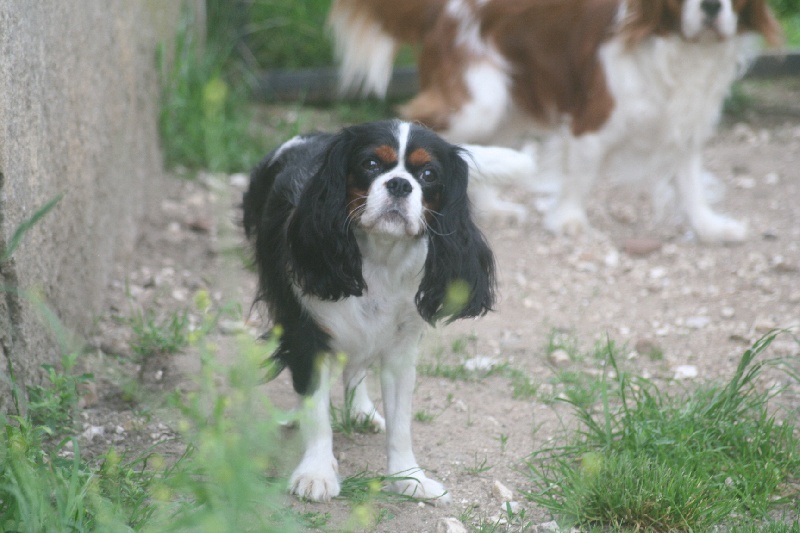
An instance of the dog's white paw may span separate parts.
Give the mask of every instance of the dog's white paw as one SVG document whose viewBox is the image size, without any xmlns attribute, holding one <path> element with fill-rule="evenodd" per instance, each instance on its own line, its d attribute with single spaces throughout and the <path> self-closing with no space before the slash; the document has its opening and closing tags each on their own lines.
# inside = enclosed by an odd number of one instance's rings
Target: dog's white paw
<svg viewBox="0 0 800 533">
<path fill-rule="evenodd" d="M 334 457 L 327 460 L 320 460 L 313 458 L 305 458 L 293 473 L 289 481 L 289 489 L 292 494 L 304 499 L 317 502 L 326 502 L 339 495 L 340 491 L 340 486 L 338 478 L 338 465 Z"/>
<path fill-rule="evenodd" d="M 742 242 L 747 238 L 748 232 L 748 225 L 732 218 L 714 213 L 708 213 L 704 216 L 693 223 L 693 227 L 699 239 L 706 242 Z"/>
<path fill-rule="evenodd" d="M 567 206 L 557 205 L 547 213 L 544 220 L 544 224 L 547 230 L 558 235 L 576 236 L 588 231 L 589 225 L 585 211 L 576 206 Z"/>
<path fill-rule="evenodd" d="M 360 425 L 368 425 L 370 429 L 376 433 L 385 432 L 386 428 L 386 423 L 384 417 L 382 416 L 373 408 L 370 412 L 360 411 L 355 411 L 351 412 L 351 417 Z"/>
<path fill-rule="evenodd" d="M 401 479 L 393 482 L 387 486 L 387 490 L 398 493 L 410 496 L 417 499 L 426 501 L 435 505 L 443 505 L 451 503 L 452 498 L 445 487 L 439 482 L 427 477 L 421 471 Z M 402 473 L 397 476 L 404 476 Z"/>
<path fill-rule="evenodd" d="M 474 188 L 470 195 L 476 210 L 478 216 L 485 220 L 493 220 L 503 222 L 509 221 L 514 224 L 520 225 L 525 223 L 528 218 L 528 209 L 522 204 L 505 200 L 499 196 L 497 192 L 491 186 L 480 186 Z"/>
</svg>

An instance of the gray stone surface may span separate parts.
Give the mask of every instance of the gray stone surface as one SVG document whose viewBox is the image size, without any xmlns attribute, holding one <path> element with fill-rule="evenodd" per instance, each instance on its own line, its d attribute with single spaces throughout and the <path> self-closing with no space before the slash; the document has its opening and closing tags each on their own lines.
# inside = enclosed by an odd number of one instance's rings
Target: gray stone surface
<svg viewBox="0 0 800 533">
<path fill-rule="evenodd" d="M 19 384 L 36 381 L 40 365 L 58 360 L 70 335 L 61 334 L 43 317 L 42 306 L 46 304 L 67 330 L 79 336 L 86 333 L 100 304 L 113 263 L 133 253 L 138 225 L 156 200 L 163 175 L 157 127 L 158 105 L 158 77 L 155 62 L 157 42 L 172 43 L 181 13 L 179 1 L 142 0 L 3 0 L 0 4 L 0 246 L 6 243 L 20 223 L 51 199 L 63 193 L 60 203 L 28 233 L 10 261 L 0 264 L 0 410 L 8 392 L 10 361 Z M 193 2 L 202 8 L 202 0 Z"/>
</svg>

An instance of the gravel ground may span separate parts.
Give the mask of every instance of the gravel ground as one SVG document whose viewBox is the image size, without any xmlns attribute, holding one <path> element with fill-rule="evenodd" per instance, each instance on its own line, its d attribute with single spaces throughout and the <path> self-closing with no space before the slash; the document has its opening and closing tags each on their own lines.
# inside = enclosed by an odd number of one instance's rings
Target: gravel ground
<svg viewBox="0 0 800 533">
<path fill-rule="evenodd" d="M 506 365 L 531 377 L 540 388 L 536 396 L 514 399 L 510 379 L 500 375 L 457 381 L 420 372 L 414 410 L 423 413 L 413 426 L 417 458 L 450 489 L 455 501 L 449 508 L 398 502 L 377 504 L 385 517 L 375 531 L 398 532 L 459 531 L 451 518 L 470 516 L 469 525 L 500 516 L 505 500 L 517 501 L 536 530 L 544 530 L 552 517 L 524 500 L 523 492 L 532 488 L 524 473 L 526 455 L 560 438 L 571 413 L 565 404 L 547 402 L 564 391 L 555 378 L 565 370 L 578 370 L 595 377 L 603 371 L 601 361 L 545 349 L 554 335 L 574 343 L 583 354 L 610 338 L 620 349 L 624 368 L 670 387 L 730 377 L 743 351 L 767 330 L 800 325 L 800 169 L 800 80 L 746 85 L 744 91 L 752 96 L 748 113 L 725 121 L 706 151 L 708 167 L 718 175 L 728 192 L 716 208 L 750 223 L 751 237 L 743 244 L 731 246 L 699 244 L 681 221 L 652 222 L 646 199 L 601 183 L 588 209 L 593 231 L 576 239 L 556 238 L 545 232 L 535 208 L 525 225 L 489 220 L 482 224 L 498 258 L 500 298 L 496 311 L 483 318 L 429 331 L 422 344 L 421 364 Z M 256 279 L 231 252 L 244 241 L 234 223 L 246 176 L 202 176 L 197 181 L 169 180 L 158 214 L 148 221 L 134 259 L 120 266 L 109 288 L 108 307 L 91 342 L 98 352 L 86 361 L 98 378 L 84 400 L 82 441 L 89 450 L 104 451 L 109 444 L 136 449 L 164 440 L 166 453 L 180 451 L 168 412 L 143 399 L 190 387 L 199 362 L 192 352 L 150 361 L 141 369 L 129 350 L 130 328 L 120 321 L 135 309 L 180 309 L 189 306 L 196 290 L 207 289 L 216 303 L 238 303 L 245 312 L 242 320 L 260 329 L 259 314 L 250 312 Z M 335 435 L 341 473 L 382 472 L 385 459 L 383 434 Z M 800 387 L 779 373 L 766 373 L 763 387 L 787 386 L 776 402 L 797 415 Z M 344 523 L 351 503 L 306 504 L 287 496 L 286 504 L 309 513 L 330 513 L 329 526 Z M 296 403 L 287 372 L 263 388 L 277 406 L 291 409 Z M 800 356 L 797 342 L 786 334 L 775 341 L 769 353 L 774 356 Z M 216 334 L 223 363 L 236 357 L 225 326 Z M 287 450 L 299 457 L 298 435 L 287 429 Z M 511 193 L 534 207 L 539 199 L 520 190 Z M 272 108 L 267 111 L 290 121 L 295 112 Z M 379 388 L 374 380 L 369 384 L 376 397 Z"/>
</svg>

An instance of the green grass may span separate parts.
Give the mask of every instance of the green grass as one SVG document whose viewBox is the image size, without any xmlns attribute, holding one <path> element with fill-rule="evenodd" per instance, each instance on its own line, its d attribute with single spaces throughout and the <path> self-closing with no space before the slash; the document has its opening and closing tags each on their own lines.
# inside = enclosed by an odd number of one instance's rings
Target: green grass
<svg viewBox="0 0 800 533">
<path fill-rule="evenodd" d="M 770 0 L 770 4 L 776 12 L 783 28 L 786 40 L 787 47 L 800 47 L 800 0 Z"/>
<path fill-rule="evenodd" d="M 468 474 L 475 476 L 477 476 L 489 471 L 494 467 L 488 463 L 488 459 L 485 455 L 480 461 L 476 452 L 474 455 L 474 460 L 472 465 L 466 465 L 464 470 Z"/>
<path fill-rule="evenodd" d="M 693 392 L 674 396 L 660 392 L 651 381 L 632 378 L 620 371 L 613 356 L 608 361 L 618 377 L 614 383 L 604 382 L 602 393 L 603 409 L 598 415 L 581 405 L 573 404 L 581 426 L 575 443 L 534 453 L 528 461 L 533 488 L 527 496 L 567 523 L 585 527 L 597 526 L 648 531 L 684 530 L 704 531 L 729 519 L 733 514 L 761 519 L 771 510 L 797 497 L 796 481 L 800 473 L 800 452 L 794 426 L 785 421 L 781 424 L 767 408 L 772 394 L 759 391 L 757 380 L 764 366 L 775 362 L 755 361 L 776 335 L 772 334 L 761 340 L 743 355 L 735 374 L 727 384 L 702 386 Z"/>
<path fill-rule="evenodd" d="M 325 30 L 325 23 L 330 5 L 330 0 L 305 0 L 290 2 L 279 0 L 254 0 L 248 5 L 246 25 L 243 29 L 243 41 L 248 50 L 249 55 L 257 62 L 257 67 L 262 70 L 273 68 L 302 68 L 324 66 L 333 64 L 332 42 Z M 211 0 L 209 4 L 225 4 L 220 0 Z"/>
<path fill-rule="evenodd" d="M 354 417 L 352 413 L 352 405 L 355 392 L 355 389 L 350 389 L 347 393 L 344 400 L 344 404 L 340 409 L 331 403 L 331 426 L 333 431 L 339 433 L 349 436 L 355 433 L 375 433 L 375 427 L 372 422 L 372 417 Z"/>
<path fill-rule="evenodd" d="M 261 383 L 258 368 L 263 355 L 261 346 L 243 342 L 237 363 L 228 369 L 218 368 L 203 336 L 196 339 L 201 354 L 202 366 L 197 391 L 172 397 L 172 405 L 180 415 L 178 424 L 186 450 L 177 460 L 157 454 L 155 450 L 143 450 L 131 461 L 112 450 L 90 461 L 82 455 L 77 441 L 55 431 L 45 422 L 31 417 L 36 411 L 10 416 L 0 415 L 0 531 L 296 531 L 303 520 L 283 507 L 286 479 L 267 475 L 278 468 L 280 455 L 278 413 L 255 388 Z M 73 410 L 77 401 L 72 384 L 86 378 L 53 370 L 50 389 L 43 387 L 39 395 L 66 413 Z M 66 442 L 72 442 L 73 457 L 63 457 Z M 213 314 L 205 313 L 206 321 L 214 321 Z M 56 424 L 56 429 L 65 429 L 65 424 Z"/>
<path fill-rule="evenodd" d="M 49 435 L 68 434 L 74 429 L 74 421 L 80 395 L 80 385 L 93 381 L 93 375 L 89 373 L 77 374 L 73 372 L 77 363 L 78 353 L 72 353 L 62 357 L 62 370 L 58 370 L 54 365 L 42 365 L 47 383 L 43 385 L 27 385 L 27 415 L 33 427 L 38 427 Z"/>
<path fill-rule="evenodd" d="M 4 262 L 11 258 L 12 254 L 21 243 L 26 233 L 32 228 L 58 204 L 63 197 L 63 192 L 52 199 L 39 208 L 28 218 L 21 223 L 15 230 L 8 242 L 3 242 L 3 247 L 0 254 L 0 263 Z"/>
<path fill-rule="evenodd" d="M 189 344 L 188 331 L 189 322 L 188 315 L 188 310 L 170 313 L 166 316 L 159 316 L 152 310 L 135 312 L 128 320 L 133 334 L 130 344 L 132 351 L 142 359 L 156 355 L 168 355 L 178 353 Z"/>
<path fill-rule="evenodd" d="M 159 54 L 159 68 L 161 75 L 161 101 L 159 128 L 167 167 L 185 167 L 191 169 L 203 169 L 215 172 L 247 172 L 267 151 L 261 138 L 252 131 L 247 88 L 243 85 L 229 81 L 227 66 L 231 53 L 232 43 L 210 38 L 201 46 L 193 20 L 193 14 L 187 9 L 176 33 L 173 62 L 166 63 L 163 53 Z"/>
</svg>

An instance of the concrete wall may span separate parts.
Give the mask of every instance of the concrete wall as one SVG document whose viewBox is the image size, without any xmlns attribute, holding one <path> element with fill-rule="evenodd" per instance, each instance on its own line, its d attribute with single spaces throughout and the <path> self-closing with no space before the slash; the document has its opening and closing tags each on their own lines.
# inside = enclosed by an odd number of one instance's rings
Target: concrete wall
<svg viewBox="0 0 800 533">
<path fill-rule="evenodd" d="M 133 252 L 139 222 L 153 204 L 163 175 L 157 127 L 158 85 L 155 57 L 157 42 L 171 43 L 182 11 L 180 0 L 1 0 L 0 5 L 0 250 L 19 224 L 49 200 L 63 193 L 61 203 L 28 233 L 10 261 L 0 264 L 0 401 L 7 400 L 9 361 L 20 384 L 36 380 L 41 363 L 58 361 L 62 352 L 52 327 L 42 320 L 35 301 L 46 303 L 70 331 L 85 333 L 98 311 L 114 261 Z M 203 0 L 192 0 L 193 5 L 202 10 Z"/>
</svg>

